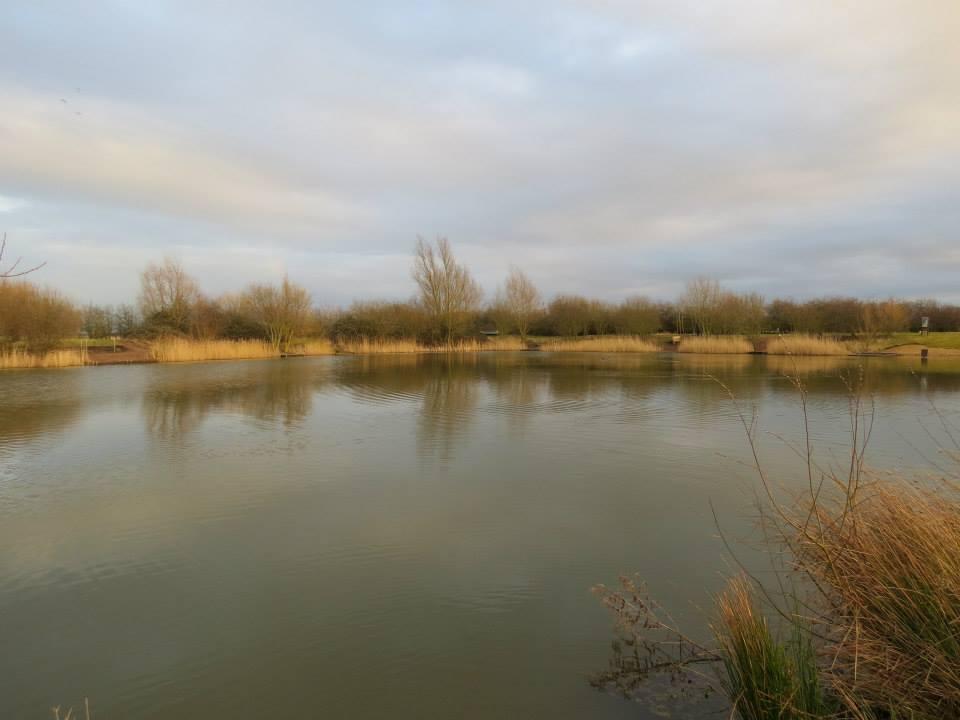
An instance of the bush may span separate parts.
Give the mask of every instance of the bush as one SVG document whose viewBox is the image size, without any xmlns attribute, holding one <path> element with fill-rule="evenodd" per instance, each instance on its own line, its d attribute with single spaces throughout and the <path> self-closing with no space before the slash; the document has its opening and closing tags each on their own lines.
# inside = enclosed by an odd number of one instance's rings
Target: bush
<svg viewBox="0 0 960 720">
<path fill-rule="evenodd" d="M 8 344 L 19 342 L 24 344 L 29 350 L 39 352 L 51 349 L 66 337 L 78 335 L 82 322 L 82 315 L 74 305 L 54 291 L 40 288 L 28 282 L 0 281 L 0 337 Z"/>
</svg>

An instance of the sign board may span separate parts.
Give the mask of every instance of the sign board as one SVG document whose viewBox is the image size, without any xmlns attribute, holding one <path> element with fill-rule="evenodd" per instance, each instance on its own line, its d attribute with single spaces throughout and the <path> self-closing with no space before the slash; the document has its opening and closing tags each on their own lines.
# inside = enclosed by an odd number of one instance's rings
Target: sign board
<svg viewBox="0 0 960 720">
<path fill-rule="evenodd" d="M 929 317 L 925 316 L 924 316 L 922 317 L 921 318 L 921 328 L 926 329 L 929 327 Z"/>
</svg>

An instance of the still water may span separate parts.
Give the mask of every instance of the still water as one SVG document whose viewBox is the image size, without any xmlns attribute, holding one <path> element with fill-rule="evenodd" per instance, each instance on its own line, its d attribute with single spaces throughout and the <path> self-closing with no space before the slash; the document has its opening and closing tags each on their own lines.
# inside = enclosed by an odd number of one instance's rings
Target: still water
<svg viewBox="0 0 960 720">
<path fill-rule="evenodd" d="M 76 704 L 87 696 L 99 718 L 260 718 L 648 718 L 643 707 L 592 688 L 587 679 L 610 661 L 611 621 L 589 589 L 625 573 L 640 573 L 653 593 L 694 635 L 705 629 L 701 612 L 731 566 L 713 516 L 747 563 L 759 562 L 750 537 L 755 522 L 743 426 L 720 380 L 736 395 L 741 411 L 757 413 L 761 451 L 768 470 L 788 486 L 803 470 L 783 442 L 801 438 L 802 422 L 796 390 L 783 373 L 798 373 L 807 384 L 814 445 L 819 458 L 842 460 L 849 419 L 844 377 L 862 366 L 848 359 L 816 359 L 800 363 L 752 356 L 700 357 L 519 353 L 464 356 L 380 356 L 5 372 L 0 384 L 0 718 L 47 718 L 50 706 Z M 872 359 L 862 371 L 877 408 L 869 459 L 874 466 L 912 471 L 939 463 L 940 414 L 955 422 L 960 411 L 960 364 Z"/>
</svg>

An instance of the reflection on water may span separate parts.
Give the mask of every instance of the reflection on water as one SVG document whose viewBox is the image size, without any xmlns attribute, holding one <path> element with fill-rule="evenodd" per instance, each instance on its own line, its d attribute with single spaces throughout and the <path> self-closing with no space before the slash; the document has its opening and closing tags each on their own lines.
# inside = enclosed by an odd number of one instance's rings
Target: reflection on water
<svg viewBox="0 0 960 720">
<path fill-rule="evenodd" d="M 295 362 L 235 363 L 228 368 L 221 364 L 207 364 L 200 366 L 178 366 L 173 373 L 164 373 L 154 378 L 143 394 L 143 415 L 149 431 L 160 438 L 170 439 L 188 434 L 197 429 L 212 412 L 241 414 L 265 422 L 278 422 L 287 427 L 296 426 L 311 412 L 313 395 L 322 388 L 327 379 L 326 372 L 318 372 L 316 367 Z"/>
<path fill-rule="evenodd" d="M 397 355 L 19 372 L 0 374 L 0 608 L 6 652 L 0 658 L 0 717 L 39 717 L 52 702 L 88 695 L 104 717 L 253 718 L 304 714 L 358 718 L 485 717 L 604 718 L 645 717 L 636 706 L 591 690 L 583 679 L 608 662 L 609 618 L 587 590 L 624 572 L 639 572 L 680 625 L 694 633 L 727 565 L 713 522 L 712 503 L 731 539 L 749 537 L 753 526 L 743 430 L 724 386 L 759 414 L 761 452 L 779 481 L 802 480 L 794 458 L 773 435 L 795 441 L 801 431 L 796 390 L 785 375 L 798 375 L 807 384 L 815 445 L 827 455 L 847 438 L 846 373 L 861 374 L 878 405 L 871 461 L 882 467 L 921 467 L 936 457 L 937 409 L 955 423 L 960 409 L 960 364 L 944 359 L 770 358 L 743 356 L 496 353 L 477 355 Z M 631 649 L 621 648 L 621 666 L 629 667 Z"/>
<path fill-rule="evenodd" d="M 0 458 L 16 446 L 39 435 L 53 435 L 72 424 L 84 410 L 83 375 L 73 370 L 60 373 L 28 374 L 8 371 L 0 374 Z"/>
</svg>

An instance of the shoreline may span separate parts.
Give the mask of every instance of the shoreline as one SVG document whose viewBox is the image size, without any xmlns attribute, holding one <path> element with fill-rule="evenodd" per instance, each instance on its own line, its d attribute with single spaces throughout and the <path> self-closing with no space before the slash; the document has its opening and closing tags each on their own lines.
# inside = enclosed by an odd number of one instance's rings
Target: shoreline
<svg viewBox="0 0 960 720">
<path fill-rule="evenodd" d="M 547 345 L 536 345 L 522 349 L 516 348 L 478 348 L 450 349 L 384 350 L 368 352 L 340 351 L 314 353 L 306 352 L 289 352 L 267 357 L 202 358 L 178 360 L 159 360 L 151 355 L 149 347 L 141 343 L 129 343 L 115 352 L 107 347 L 88 348 L 86 362 L 44 367 L 11 367 L 4 370 L 55 369 L 83 367 L 105 367 L 127 365 L 166 364 L 178 364 L 196 362 L 223 362 L 253 360 L 279 360 L 293 358 L 342 356 L 409 355 L 433 355 L 520 352 L 563 354 L 651 356 L 655 355 L 708 356 L 745 356 L 812 358 L 849 358 L 866 357 L 911 358 L 922 359 L 922 349 L 929 351 L 927 357 L 939 359 L 960 358 L 960 350 L 931 347 L 916 344 L 897 346 L 879 351 L 852 352 L 846 354 L 770 353 L 765 350 L 754 350 L 746 352 L 685 352 L 675 348 L 665 347 L 657 350 L 639 351 L 615 351 L 586 348 L 581 350 L 566 348 L 554 350 Z"/>
</svg>

